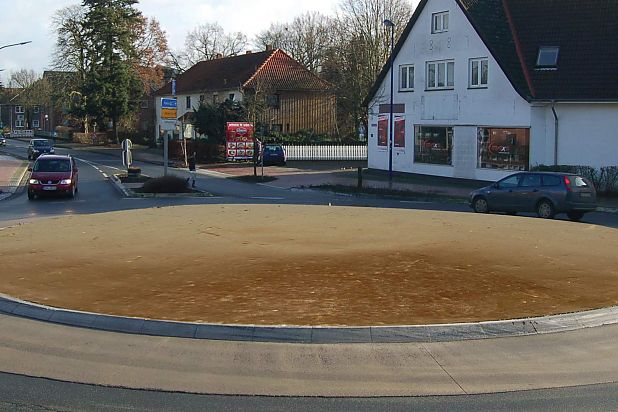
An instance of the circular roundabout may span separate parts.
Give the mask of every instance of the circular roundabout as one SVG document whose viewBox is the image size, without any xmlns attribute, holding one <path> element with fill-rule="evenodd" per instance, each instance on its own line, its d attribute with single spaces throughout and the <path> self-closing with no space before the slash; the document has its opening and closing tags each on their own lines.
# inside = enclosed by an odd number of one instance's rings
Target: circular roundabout
<svg viewBox="0 0 618 412">
<path fill-rule="evenodd" d="M 58 308 L 118 316 L 217 324 L 319 326 L 372 326 L 440 324 L 515 319 L 574 312 L 618 305 L 618 231 L 593 225 L 505 216 L 464 213 L 314 206 L 248 205 L 214 205 L 173 207 L 43 219 L 0 230 L 0 254 L 2 262 L 0 293 L 17 299 Z"/>
</svg>

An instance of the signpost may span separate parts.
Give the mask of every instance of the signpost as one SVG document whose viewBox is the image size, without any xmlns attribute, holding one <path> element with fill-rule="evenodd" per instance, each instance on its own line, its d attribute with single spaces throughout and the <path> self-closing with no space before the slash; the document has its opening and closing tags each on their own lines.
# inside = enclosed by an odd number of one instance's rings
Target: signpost
<svg viewBox="0 0 618 412">
<path fill-rule="evenodd" d="M 164 175 L 167 175 L 168 162 L 169 156 L 169 146 L 168 137 L 169 131 L 175 130 L 177 121 L 177 98 L 161 98 L 161 109 L 160 114 L 162 129 L 166 132 L 163 137 L 164 141 Z"/>
<path fill-rule="evenodd" d="M 132 165 L 132 151 L 131 153 L 132 144 L 131 140 L 127 139 L 123 140 L 123 141 L 121 146 L 123 151 L 122 154 L 123 165 L 127 167 L 128 170 L 131 165 Z"/>
</svg>

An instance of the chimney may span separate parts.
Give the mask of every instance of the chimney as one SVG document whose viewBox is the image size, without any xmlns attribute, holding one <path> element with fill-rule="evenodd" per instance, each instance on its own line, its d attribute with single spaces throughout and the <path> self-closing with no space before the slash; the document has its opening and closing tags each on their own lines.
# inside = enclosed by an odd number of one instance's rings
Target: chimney
<svg viewBox="0 0 618 412">
<path fill-rule="evenodd" d="M 222 53 L 218 53 L 215 55 L 215 59 L 219 59 L 223 58 L 223 54 Z"/>
<path fill-rule="evenodd" d="M 266 47 L 266 51 L 272 51 L 273 49 L 273 45 L 271 44 L 267 44 Z"/>
<path fill-rule="evenodd" d="M 246 53 L 247 55 L 252 54 L 252 51 L 251 50 L 247 50 Z"/>
</svg>

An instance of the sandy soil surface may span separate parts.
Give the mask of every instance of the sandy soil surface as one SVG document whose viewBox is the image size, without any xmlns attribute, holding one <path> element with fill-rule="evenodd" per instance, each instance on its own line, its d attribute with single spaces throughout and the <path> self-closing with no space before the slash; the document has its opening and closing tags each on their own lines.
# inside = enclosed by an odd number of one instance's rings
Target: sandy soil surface
<svg viewBox="0 0 618 412">
<path fill-rule="evenodd" d="M 372 325 L 417 324 L 495 320 L 560 313 L 618 305 L 618 230 L 584 224 L 494 215 L 400 210 L 309 206 L 241 205 L 173 207 L 47 219 L 0 229 L 0 293 L 47 305 L 118 315 L 219 323 L 309 325 Z"/>
</svg>

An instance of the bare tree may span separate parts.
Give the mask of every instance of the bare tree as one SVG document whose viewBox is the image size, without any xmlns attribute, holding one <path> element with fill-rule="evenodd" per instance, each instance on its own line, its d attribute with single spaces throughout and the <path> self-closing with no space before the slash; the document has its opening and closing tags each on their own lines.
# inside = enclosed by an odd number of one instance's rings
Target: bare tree
<svg viewBox="0 0 618 412">
<path fill-rule="evenodd" d="M 317 73 L 320 71 L 322 63 L 333 43 L 333 30 L 334 20 L 317 12 L 308 12 L 297 17 L 289 24 L 272 23 L 269 28 L 256 36 L 255 42 L 258 47 L 263 48 L 269 45 L 274 47 L 283 49 L 292 57 L 303 65 L 312 72 Z"/>
<path fill-rule="evenodd" d="M 226 56 L 231 56 L 241 53 L 246 47 L 248 43 L 246 35 L 240 32 L 230 33 L 225 33 L 224 29 L 217 23 L 206 23 L 195 28 L 188 33 L 185 40 L 185 48 L 179 53 L 177 58 L 179 65 L 186 69 L 200 61 L 214 59 L 219 54 Z"/>
<path fill-rule="evenodd" d="M 137 35 L 135 47 L 137 53 L 138 59 L 135 63 L 135 69 L 138 73 L 143 85 L 144 91 L 147 94 L 163 85 L 164 68 L 172 64 L 166 34 L 161 28 L 159 23 L 156 19 L 140 16 L 139 21 L 135 28 Z"/>
<path fill-rule="evenodd" d="M 366 124 L 367 111 L 362 107 L 362 103 L 380 71 L 390 56 L 390 29 L 384 25 L 384 20 L 389 19 L 395 23 L 395 41 L 399 38 L 410 18 L 413 10 L 411 4 L 405 0 L 342 0 L 337 18 L 338 23 L 333 26 L 334 36 L 337 40 L 332 46 L 324 63 L 323 77 L 336 85 L 339 109 L 339 123 L 346 134 L 355 135 L 357 129 L 360 124 Z"/>
</svg>

